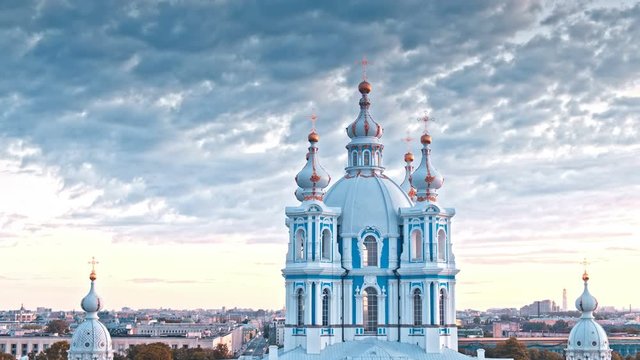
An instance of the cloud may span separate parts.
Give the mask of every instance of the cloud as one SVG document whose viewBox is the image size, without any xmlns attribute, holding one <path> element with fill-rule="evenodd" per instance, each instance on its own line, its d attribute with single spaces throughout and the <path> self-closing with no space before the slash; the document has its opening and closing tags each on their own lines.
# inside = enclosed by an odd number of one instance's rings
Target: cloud
<svg viewBox="0 0 640 360">
<path fill-rule="evenodd" d="M 368 1 L 307 3 L 275 2 L 138 2 L 124 5 L 114 2 L 33 2 L 7 4 L 0 15 L 0 65 L 6 75 L 0 78 L 0 228 L 0 244 L 15 244 L 16 238 L 66 228 L 90 229 L 105 232 L 117 243 L 218 243 L 233 240 L 240 244 L 284 244 L 288 238 L 282 219 L 284 206 L 295 204 L 293 176 L 303 166 L 310 113 L 318 113 L 320 161 L 336 180 L 344 173 L 346 136 L 343 129 L 357 116 L 360 70 L 356 63 L 364 54 L 371 62 L 367 74 L 373 86 L 371 114 L 385 127 L 385 161 L 389 175 L 401 181 L 405 145 L 400 142 L 408 130 L 417 135 L 421 129 L 415 118 L 427 110 L 435 114 L 433 163 L 448 179 L 439 197 L 444 204 L 457 207 L 454 242 L 460 245 L 459 261 L 482 263 L 492 246 L 502 246 L 520 262 L 536 246 L 557 253 L 555 257 L 534 256 L 531 261 L 544 262 L 602 248 L 602 238 L 610 239 L 618 248 L 630 248 L 637 237 L 640 172 L 640 138 L 639 27 L 640 6 L 605 6 L 572 2 L 554 5 L 541 1 L 471 2 L 466 1 L 385 3 Z"/>
</svg>

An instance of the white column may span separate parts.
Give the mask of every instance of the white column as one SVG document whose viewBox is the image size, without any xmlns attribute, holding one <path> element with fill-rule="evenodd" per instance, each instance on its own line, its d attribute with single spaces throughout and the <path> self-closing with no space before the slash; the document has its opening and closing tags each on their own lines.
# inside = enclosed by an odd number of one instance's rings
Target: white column
<svg viewBox="0 0 640 360">
<path fill-rule="evenodd" d="M 305 286 L 305 307 L 304 311 L 305 325 L 309 325 L 313 323 L 311 321 L 312 319 L 312 300 L 311 283 L 310 281 L 306 281 Z"/>
<path fill-rule="evenodd" d="M 392 270 L 396 268 L 398 264 L 398 260 L 397 251 L 399 244 L 398 245 L 399 238 L 395 237 L 389 237 L 389 266 Z"/>
</svg>

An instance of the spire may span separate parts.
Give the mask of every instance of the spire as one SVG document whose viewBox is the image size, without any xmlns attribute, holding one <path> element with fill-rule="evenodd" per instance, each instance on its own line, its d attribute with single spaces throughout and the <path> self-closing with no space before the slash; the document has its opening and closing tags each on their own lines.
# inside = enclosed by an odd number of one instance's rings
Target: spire
<svg viewBox="0 0 640 360">
<path fill-rule="evenodd" d="M 92 270 L 89 277 L 91 281 L 90 289 L 88 294 L 82 299 L 81 304 L 82 309 L 87 313 L 86 318 L 89 319 L 97 319 L 97 312 L 101 310 L 102 306 L 102 303 L 100 298 L 97 294 L 95 290 L 95 281 L 97 278 L 95 269 L 95 265 L 99 263 L 92 256 L 92 260 L 88 263 L 92 265 Z"/>
<path fill-rule="evenodd" d="M 317 154 L 318 150 L 317 144 L 319 141 L 319 136 L 315 129 L 315 122 L 318 118 L 315 114 L 311 116 L 312 128 L 308 136 L 310 147 L 308 148 L 307 161 L 302 170 L 296 175 L 295 179 L 299 188 L 296 192 L 296 197 L 302 201 L 313 200 L 322 201 L 324 194 L 324 190 L 330 182 L 331 178 L 327 171 L 320 165 Z"/>
<path fill-rule="evenodd" d="M 585 269 L 582 276 L 582 279 L 584 283 L 584 289 L 582 294 L 576 300 L 575 304 L 577 309 L 583 313 L 581 318 L 593 318 L 592 312 L 596 310 L 598 305 L 597 299 L 591 295 L 588 289 L 588 282 L 590 278 L 587 272 L 586 267 L 587 263 L 586 258 L 583 262 Z"/>
<path fill-rule="evenodd" d="M 358 85 L 358 90 L 361 94 L 361 99 L 359 100 L 360 112 L 356 120 L 349 125 L 346 129 L 347 134 L 351 139 L 367 137 L 373 137 L 379 139 L 383 133 L 383 128 L 378 123 L 374 121 L 369 111 L 371 103 L 368 96 L 372 89 L 371 84 L 365 79 Z"/>
<path fill-rule="evenodd" d="M 406 162 L 405 169 L 405 176 L 403 181 L 400 186 L 414 202 L 416 199 L 416 189 L 412 186 L 411 182 L 413 169 L 412 163 L 414 159 L 414 155 L 409 150 L 409 144 L 413 139 L 409 136 L 402 139 L 407 145 L 407 152 L 404 156 L 404 161 Z"/>
<path fill-rule="evenodd" d="M 371 85 L 366 78 L 366 71 L 367 59 L 362 59 L 363 71 L 363 79 L 358 86 L 358 90 L 361 95 L 359 102 L 360 110 L 359 114 L 353 122 L 347 126 L 346 132 L 351 140 L 346 146 L 348 153 L 347 177 L 368 176 L 380 176 L 384 169 L 382 165 L 382 151 L 384 147 L 380 141 L 383 133 L 383 127 L 374 120 L 369 112 L 371 103 L 368 96 L 372 89 Z"/>
<path fill-rule="evenodd" d="M 427 115 L 426 115 L 418 120 L 425 122 L 425 129 L 421 138 L 421 143 L 423 144 L 422 153 L 422 158 L 420 164 L 411 177 L 411 182 L 417 191 L 417 202 L 436 202 L 437 198 L 437 190 L 442 187 L 444 180 L 443 176 L 432 166 L 430 157 L 431 153 L 430 145 L 432 140 L 427 128 L 427 123 L 433 120 Z"/>
</svg>

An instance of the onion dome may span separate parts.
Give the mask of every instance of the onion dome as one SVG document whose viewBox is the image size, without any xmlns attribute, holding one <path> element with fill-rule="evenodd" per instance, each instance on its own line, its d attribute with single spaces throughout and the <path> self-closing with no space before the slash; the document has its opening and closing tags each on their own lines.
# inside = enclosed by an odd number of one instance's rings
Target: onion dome
<svg viewBox="0 0 640 360">
<path fill-rule="evenodd" d="M 101 300 L 97 293 L 96 293 L 94 284 L 97 277 L 95 271 L 96 270 L 92 270 L 90 277 L 91 283 L 89 293 L 82 299 L 81 304 L 82 309 L 87 313 L 87 317 L 91 316 L 97 318 L 96 313 L 102 309 L 102 305 Z"/>
<path fill-rule="evenodd" d="M 313 129 L 308 137 L 310 145 L 306 164 L 296 176 L 295 180 L 299 188 L 296 192 L 296 197 L 302 201 L 311 200 L 317 200 L 322 201 L 324 194 L 324 189 L 329 185 L 331 178 L 327 171 L 319 163 L 317 154 L 318 148 L 316 145 L 319 140 L 319 136 Z"/>
<path fill-rule="evenodd" d="M 363 81 L 359 84 L 358 89 L 362 96 L 359 102 L 360 108 L 361 109 L 359 114 L 355 121 L 350 124 L 346 129 L 347 135 L 352 139 L 360 137 L 371 137 L 380 138 L 383 133 L 383 128 L 378 123 L 374 121 L 369 112 L 369 108 L 371 104 L 368 95 L 372 89 L 371 84 L 366 81 Z"/>
<path fill-rule="evenodd" d="M 589 293 L 588 287 L 588 283 L 589 277 L 586 271 L 585 271 L 582 277 L 584 284 L 584 288 L 583 292 L 580 297 L 577 298 L 575 303 L 576 307 L 579 311 L 583 312 L 583 317 L 590 316 L 588 317 L 593 317 L 591 313 L 597 309 L 598 303 L 596 298 Z"/>
<path fill-rule="evenodd" d="M 431 150 L 430 146 L 431 142 L 431 136 L 425 133 L 421 137 L 421 143 L 423 144 L 422 153 L 422 158 L 420 164 L 411 177 L 411 183 L 417 192 L 417 201 L 422 202 L 426 201 L 435 202 L 437 198 L 437 190 L 442 187 L 444 180 L 443 176 L 438 171 L 431 163 Z"/>
<path fill-rule="evenodd" d="M 405 176 L 403 182 L 399 185 L 411 199 L 415 201 L 417 192 L 415 188 L 411 185 L 412 174 L 413 168 L 412 163 L 414 159 L 414 155 L 411 152 L 407 152 L 404 157 L 404 161 L 406 162 L 405 169 Z"/>
</svg>

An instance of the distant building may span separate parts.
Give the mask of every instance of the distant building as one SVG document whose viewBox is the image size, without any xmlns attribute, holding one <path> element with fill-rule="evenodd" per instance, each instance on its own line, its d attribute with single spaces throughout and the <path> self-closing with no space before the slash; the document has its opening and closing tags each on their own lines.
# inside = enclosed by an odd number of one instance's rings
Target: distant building
<svg viewBox="0 0 640 360">
<path fill-rule="evenodd" d="M 551 300 L 542 300 L 540 301 L 536 301 L 531 304 L 523 306 L 520 310 L 520 316 L 539 316 L 550 313 L 559 311 L 559 309 L 555 302 Z"/>
<path fill-rule="evenodd" d="M 493 338 L 507 338 L 511 337 L 516 336 L 515 334 L 520 330 L 519 323 L 513 322 L 494 322 L 492 332 L 493 330 Z"/>
</svg>

